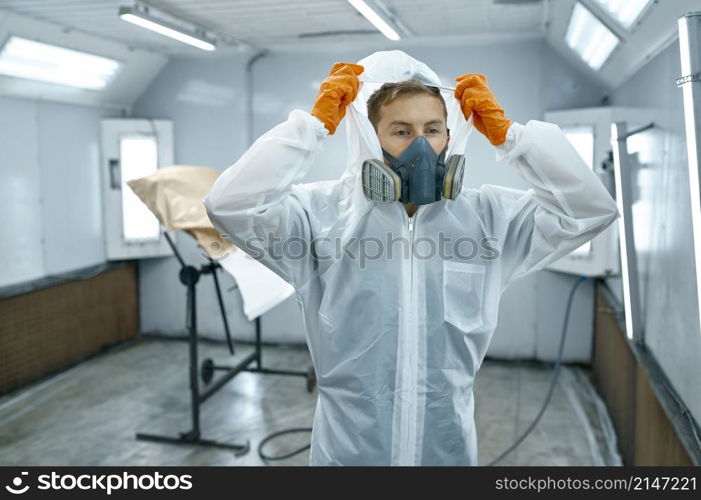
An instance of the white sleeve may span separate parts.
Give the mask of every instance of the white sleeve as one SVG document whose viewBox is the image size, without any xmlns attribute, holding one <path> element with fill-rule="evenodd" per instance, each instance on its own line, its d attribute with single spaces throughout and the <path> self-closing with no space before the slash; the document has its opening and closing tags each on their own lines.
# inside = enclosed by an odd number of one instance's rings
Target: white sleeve
<svg viewBox="0 0 701 500">
<path fill-rule="evenodd" d="M 617 219 L 619 215 L 616 203 L 596 174 L 586 165 L 559 127 L 553 124 L 533 120 L 524 125 L 513 123 L 507 133 L 507 142 L 497 147 L 497 160 L 507 159 L 510 166 L 533 187 L 525 191 L 489 185 L 480 188 L 480 202 L 488 217 L 488 222 L 501 250 L 501 282 L 503 290 L 513 281 L 533 271 L 538 270 L 564 256 L 593 238 Z"/>
<path fill-rule="evenodd" d="M 298 287 L 304 284 L 314 271 L 314 261 L 311 254 L 312 227 L 307 209 L 308 202 L 298 190 L 292 191 L 292 185 L 303 179 L 321 148 L 321 139 L 328 133 L 322 123 L 310 114 L 299 110 L 293 110 L 286 121 L 276 126 L 255 141 L 242 157 L 219 176 L 204 201 L 208 216 L 216 229 L 230 238 L 237 246 L 281 276 L 284 280 Z"/>
</svg>

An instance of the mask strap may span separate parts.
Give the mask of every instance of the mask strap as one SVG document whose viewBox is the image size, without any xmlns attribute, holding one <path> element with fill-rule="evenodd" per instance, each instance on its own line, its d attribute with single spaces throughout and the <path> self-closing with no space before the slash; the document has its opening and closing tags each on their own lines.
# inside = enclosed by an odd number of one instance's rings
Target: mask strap
<svg viewBox="0 0 701 500">
<path fill-rule="evenodd" d="M 399 160 L 390 154 L 383 148 L 382 149 L 383 155 L 391 161 L 391 162 L 400 163 Z"/>
</svg>

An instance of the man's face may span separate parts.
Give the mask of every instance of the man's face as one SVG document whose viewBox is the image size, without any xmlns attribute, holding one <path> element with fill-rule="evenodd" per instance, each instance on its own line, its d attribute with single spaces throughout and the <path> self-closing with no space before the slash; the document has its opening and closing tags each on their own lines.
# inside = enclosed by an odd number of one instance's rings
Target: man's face
<svg viewBox="0 0 701 500">
<path fill-rule="evenodd" d="M 377 133 L 381 146 L 395 158 L 400 156 L 418 136 L 422 135 L 428 140 L 436 154 L 440 154 L 448 142 L 449 138 L 447 131 L 443 108 L 438 98 L 424 94 L 418 94 L 399 98 L 388 104 L 381 106 L 380 119 L 377 125 Z"/>
</svg>

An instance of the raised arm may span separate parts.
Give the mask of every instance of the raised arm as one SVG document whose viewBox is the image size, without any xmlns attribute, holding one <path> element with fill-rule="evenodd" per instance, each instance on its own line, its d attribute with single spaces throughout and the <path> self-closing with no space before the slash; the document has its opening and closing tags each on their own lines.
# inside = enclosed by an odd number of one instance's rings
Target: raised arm
<svg viewBox="0 0 701 500">
<path fill-rule="evenodd" d="M 489 206 L 499 222 L 494 234 L 503 242 L 501 259 L 502 265 L 502 290 L 515 280 L 530 272 L 540 269 L 566 255 L 593 238 L 619 217 L 615 201 L 595 174 L 584 162 L 557 125 L 533 120 L 524 125 L 513 123 L 509 129 L 505 143 L 497 147 L 499 159 L 506 158 L 513 169 L 533 187 L 526 191 L 514 190 L 496 186 L 482 186 L 481 199 L 484 206 Z"/>
<path fill-rule="evenodd" d="M 288 119 L 263 135 L 245 152 L 243 156 L 219 176 L 204 201 L 209 218 L 217 230 L 227 235 L 240 248 L 261 262 L 296 287 L 302 286 L 314 274 L 315 266 L 310 249 L 313 233 L 308 204 L 303 191 L 294 189 L 294 184 L 302 182 L 321 147 L 321 140 L 328 132 L 332 134 L 344 114 L 346 106 L 355 98 L 359 85 L 357 77 L 363 67 L 338 62 L 324 81 L 311 114 L 296 109 L 290 113 Z M 283 254 L 284 249 L 290 249 L 290 257 Z"/>
<path fill-rule="evenodd" d="M 533 187 L 525 191 L 489 185 L 481 186 L 480 193 L 481 212 L 490 235 L 497 238 L 500 250 L 502 291 L 516 279 L 541 268 L 573 251 L 605 229 L 619 216 L 615 202 L 599 179 L 584 162 L 557 125 L 531 120 L 525 126 L 509 121 L 488 87 L 486 78 L 478 73 L 459 76 L 455 94 L 460 101 L 465 118 L 472 116 L 474 125 L 497 149 L 497 159 L 507 159 L 511 167 Z"/>
</svg>

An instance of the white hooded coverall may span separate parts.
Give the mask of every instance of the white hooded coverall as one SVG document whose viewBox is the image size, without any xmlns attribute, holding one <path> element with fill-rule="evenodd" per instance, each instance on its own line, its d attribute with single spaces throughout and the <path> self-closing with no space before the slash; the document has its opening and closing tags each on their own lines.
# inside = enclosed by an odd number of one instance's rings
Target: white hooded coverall
<svg viewBox="0 0 701 500">
<path fill-rule="evenodd" d="M 382 158 L 378 140 L 367 118 L 365 103 L 374 88 L 364 83 L 346 118 L 349 162 L 341 179 L 301 184 L 328 134 L 322 123 L 305 111 L 293 110 L 287 120 L 261 136 L 246 153 L 219 177 L 204 201 L 209 217 L 216 228 L 295 287 L 297 301 L 302 309 L 309 350 L 317 376 L 318 394 L 310 451 L 310 465 L 477 465 L 477 445 L 474 418 L 473 383 L 495 329 L 500 296 L 511 282 L 564 256 L 601 232 L 618 217 L 617 205 L 597 176 L 589 169 L 557 126 L 539 121 L 511 124 L 505 144 L 497 147 L 497 159 L 502 159 L 533 187 L 524 191 L 492 185 L 463 189 L 457 198 L 420 206 L 411 220 L 401 203 L 373 204 L 363 196 L 359 172 L 364 158 Z M 431 69 L 400 51 L 378 52 L 358 62 L 366 68 L 361 78 L 376 82 L 416 79 L 436 85 L 443 85 Z M 465 153 L 469 128 L 452 93 L 446 95 L 452 148 L 448 153 Z M 440 238 L 452 240 L 445 253 L 436 250 Z M 379 243 L 385 244 L 383 255 L 376 258 Z M 466 156 L 468 177 L 471 159 Z"/>
</svg>

